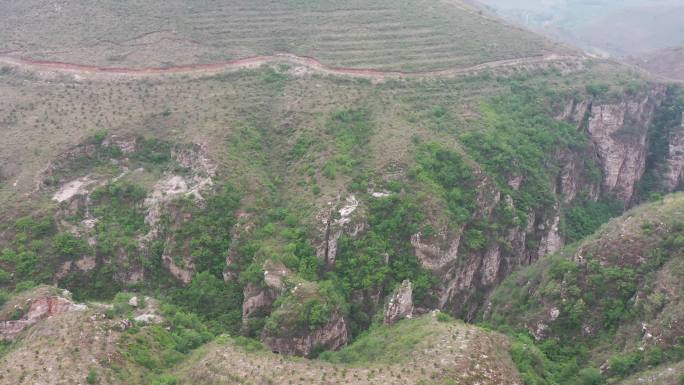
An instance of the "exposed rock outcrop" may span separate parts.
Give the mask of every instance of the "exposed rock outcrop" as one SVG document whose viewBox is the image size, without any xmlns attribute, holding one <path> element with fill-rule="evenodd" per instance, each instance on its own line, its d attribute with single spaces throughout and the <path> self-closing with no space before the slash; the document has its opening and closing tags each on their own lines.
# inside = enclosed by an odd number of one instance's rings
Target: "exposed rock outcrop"
<svg viewBox="0 0 684 385">
<path fill-rule="evenodd" d="M 244 296 L 242 318 L 244 328 L 249 328 L 250 319 L 257 317 L 262 317 L 270 314 L 272 305 L 285 288 L 284 279 L 292 273 L 281 263 L 269 261 L 265 264 L 264 271 L 264 280 L 262 285 L 256 285 L 252 283 L 247 283 L 244 288 L 243 292 Z"/>
<path fill-rule="evenodd" d="M 393 324 L 400 320 L 407 318 L 411 318 L 413 314 L 413 296 L 412 285 L 409 280 L 404 280 L 399 288 L 397 288 L 390 298 L 385 308 L 384 315 L 384 324 L 389 325 Z"/>
<path fill-rule="evenodd" d="M 344 234 L 354 237 L 361 233 L 367 226 L 363 219 L 363 215 L 358 214 L 360 203 L 354 195 L 349 195 L 338 209 L 332 209 L 323 211 L 319 215 L 318 219 L 323 225 L 320 232 L 323 236 L 317 247 L 317 256 L 325 261 L 328 267 L 334 267 L 337 252 L 337 243 L 341 236 Z M 333 201 L 328 204 L 332 205 Z"/>
<path fill-rule="evenodd" d="M 556 204 L 546 209 L 528 212 L 525 223 L 512 223 L 501 229 L 483 231 L 487 243 L 482 249 L 469 250 L 464 237 L 473 222 L 501 223 L 495 208 L 503 203 L 514 210 L 514 203 L 511 197 L 502 194 L 498 187 L 485 176 L 480 176 L 476 209 L 471 221 L 456 228 L 451 224 L 430 224 L 438 231 L 429 238 L 420 233 L 412 235 L 411 242 L 422 265 L 433 272 L 440 282 L 436 291 L 438 299 L 436 306 L 468 319 L 474 316 L 483 296 L 517 267 L 529 264 L 541 257 L 558 251 L 564 243 L 561 225 L 563 207 L 571 204 L 577 198 L 597 200 L 604 194 L 616 196 L 628 205 L 633 198 L 636 184 L 645 171 L 648 148 L 648 133 L 658 107 L 665 99 L 665 89 L 657 85 L 636 94 L 623 96 L 615 102 L 598 103 L 589 98 L 583 101 L 573 101 L 567 104 L 556 118 L 575 124 L 578 130 L 585 130 L 590 140 L 587 149 L 563 150 L 553 155 L 560 167 L 554 184 L 548 187 L 556 194 Z M 507 185 L 517 192 L 527 181 L 519 175 L 510 175 Z"/>
<path fill-rule="evenodd" d="M 671 191 L 677 189 L 684 181 L 684 112 L 682 115 L 682 121 L 680 126 L 672 129 L 670 133 L 669 144 L 669 154 L 667 160 L 668 170 L 665 176 L 666 187 Z"/>
<path fill-rule="evenodd" d="M 27 299 L 25 303 L 20 305 L 15 305 L 14 313 L 24 313 L 20 318 L 11 320 L 0 320 L 0 340 L 13 340 L 19 333 L 40 321 L 46 318 L 73 311 L 82 311 L 86 309 L 85 305 L 76 304 L 64 297 L 55 295 L 39 295 L 36 297 Z"/>
<path fill-rule="evenodd" d="M 314 331 L 285 337 L 269 335 L 265 328 L 262 334 L 262 341 L 274 352 L 282 354 L 309 357 L 317 349 L 336 350 L 347 344 L 349 337 L 346 323 L 339 308 L 331 316 L 329 322 L 322 327 Z"/>
<path fill-rule="evenodd" d="M 172 227 L 179 227 L 193 218 L 187 213 L 181 213 L 173 204 L 174 200 L 183 197 L 190 197 L 198 204 L 202 204 L 204 197 L 200 194 L 213 186 L 213 178 L 217 167 L 209 160 L 203 146 L 195 145 L 189 148 L 174 149 L 172 156 L 181 166 L 190 170 L 190 176 L 184 176 L 172 174 L 167 175 L 156 183 L 152 192 L 145 198 L 144 205 L 147 209 L 145 220 L 150 229 L 140 240 L 142 252 L 147 254 L 149 244 L 160 236 L 161 227 L 159 223 L 163 213 L 169 213 L 172 218 Z M 174 237 L 167 236 L 165 240 L 166 246 L 162 254 L 162 261 L 170 273 L 177 279 L 186 285 L 190 283 L 195 272 L 195 267 L 193 259 L 188 250 L 187 244 L 177 245 Z"/>
<path fill-rule="evenodd" d="M 654 86 L 635 95 L 624 95 L 616 102 L 604 102 L 586 101 L 570 103 L 557 118 L 574 123 L 581 129 L 586 129 L 596 153 L 603 173 L 602 192 L 614 195 L 619 198 L 626 204 L 630 203 L 635 191 L 635 186 L 642 176 L 645 170 L 648 150 L 648 131 L 658 108 L 666 96 L 666 88 L 662 86 Z"/>
</svg>

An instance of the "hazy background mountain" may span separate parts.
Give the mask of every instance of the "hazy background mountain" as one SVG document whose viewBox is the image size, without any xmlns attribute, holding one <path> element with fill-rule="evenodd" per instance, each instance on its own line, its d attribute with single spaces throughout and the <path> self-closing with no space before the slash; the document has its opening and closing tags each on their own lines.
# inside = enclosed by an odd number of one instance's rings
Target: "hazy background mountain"
<svg viewBox="0 0 684 385">
<path fill-rule="evenodd" d="M 684 40 L 684 3 L 677 0 L 629 0 L 625 1 L 605 0 L 549 0 L 541 1 L 519 0 L 481 0 L 500 15 L 536 30 L 540 30 L 569 42 L 600 52 L 615 55 L 628 55 L 682 44 Z"/>
<path fill-rule="evenodd" d="M 631 61 L 659 74 L 671 77 L 681 77 L 681 71 L 677 71 L 669 61 L 664 64 L 659 62 L 657 58 L 659 51 L 665 49 L 674 50 L 684 44 L 684 2 L 676 0 L 629 0 L 625 1 L 607 0 L 546 0 L 542 1 L 520 0 L 481 0 L 484 4 L 500 16 L 529 28 L 565 42 L 573 44 L 598 54 L 622 57 L 630 57 Z"/>
</svg>

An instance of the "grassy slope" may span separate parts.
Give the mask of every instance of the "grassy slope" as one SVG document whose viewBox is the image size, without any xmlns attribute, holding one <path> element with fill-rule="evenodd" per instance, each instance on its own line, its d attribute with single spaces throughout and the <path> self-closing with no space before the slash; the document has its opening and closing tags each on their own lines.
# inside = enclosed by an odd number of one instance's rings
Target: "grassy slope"
<svg viewBox="0 0 684 385">
<path fill-rule="evenodd" d="M 438 105 L 447 109 L 449 121 L 436 123 L 459 130 L 469 127 L 475 121 L 482 100 L 507 88 L 506 82 L 489 75 L 447 80 L 392 82 L 374 86 L 365 82 L 329 78 L 284 76 L 273 82 L 268 71 L 259 70 L 195 79 L 172 77 L 164 80 L 122 81 L 103 83 L 78 82 L 67 78 L 54 82 L 23 74 L 7 73 L 0 76 L 0 121 L 4 122 L 3 140 L 0 144 L 0 167 L 3 177 L 0 187 L 0 196 L 19 198 L 34 189 L 42 169 L 53 159 L 99 129 L 107 129 L 111 134 L 132 133 L 177 141 L 206 144 L 210 157 L 231 169 L 231 175 L 248 175 L 258 179 L 259 171 L 252 160 L 259 158 L 267 162 L 262 169 L 269 169 L 292 183 L 288 186 L 299 193 L 302 173 L 311 163 L 318 169 L 330 154 L 329 144 L 332 138 L 325 132 L 325 124 L 331 113 L 340 109 L 364 107 L 371 111 L 374 127 L 367 153 L 383 155 L 366 159 L 371 169 L 380 171 L 393 165 L 406 165 L 410 138 L 417 134 L 449 143 L 453 141 L 448 133 L 437 131 L 430 112 Z M 545 87 L 558 90 L 583 89 L 583 84 L 597 80 L 616 83 L 630 79 L 630 75 L 598 66 L 590 72 L 561 76 L 551 73 L 520 77 L 528 84 L 546 83 Z M 312 150 L 302 159 L 293 159 L 288 162 L 268 162 L 285 157 L 300 138 L 313 140 Z M 242 142 L 239 148 L 228 148 L 227 141 L 231 136 Z M 324 193 L 336 194 L 323 187 Z"/>
<path fill-rule="evenodd" d="M 379 326 L 339 353 L 328 354 L 327 361 L 290 358 L 266 352 L 260 343 L 243 338 L 233 339 L 222 336 L 198 349 L 189 356 L 182 356 L 173 344 L 178 335 L 166 331 L 178 328 L 177 320 L 161 326 L 138 326 L 122 331 L 123 319 L 145 312 L 158 312 L 155 305 L 146 305 L 148 310 L 138 310 L 119 304 L 112 308 L 106 305 L 91 303 L 86 311 L 57 315 L 41 321 L 23 333 L 21 337 L 0 360 L 0 384 L 27 384 L 40 383 L 63 384 L 84 383 L 89 374 L 100 384 L 158 383 L 163 384 L 208 384 L 259 383 L 280 384 L 299 383 L 326 384 L 330 383 L 363 384 L 450 384 L 454 381 L 460 384 L 488 383 L 513 384 L 517 382 L 517 372 L 507 353 L 508 339 L 498 333 L 490 332 L 452 320 L 448 317 L 429 315 L 413 320 L 407 320 L 390 327 Z M 15 302 L 39 296 L 50 287 L 44 287 L 19 294 L 4 306 L 3 310 L 10 310 Z"/>
<path fill-rule="evenodd" d="M 134 1 L 99 1 L 96 8 L 89 1 L 66 2 L 56 6 L 44 0 L 33 0 L 24 2 L 2 1 L 4 11 L 0 31 L 0 51 L 19 49 L 28 57 L 109 66 L 152 66 L 214 62 L 282 52 L 315 57 L 330 65 L 350 67 L 368 67 L 386 69 L 421 70 L 459 66 L 497 60 L 539 55 L 553 50 L 568 51 L 533 34 L 479 15 L 459 1 L 421 0 L 324 1 L 292 0 L 275 3 L 263 0 L 245 0 L 221 2 L 176 0 L 140 2 Z"/>
<path fill-rule="evenodd" d="M 491 305 L 484 318 L 488 321 L 501 326 L 505 324 L 527 329 L 552 340 L 557 339 L 567 347 L 574 347 L 575 357 L 579 364 L 604 368 L 607 376 L 619 378 L 664 361 L 680 360 L 682 352 L 681 336 L 684 317 L 682 299 L 683 287 L 681 277 L 684 267 L 681 232 L 684 215 L 684 194 L 675 194 L 660 201 L 638 207 L 604 225 L 597 233 L 581 242 L 566 248 L 560 255 L 547 257 L 508 278 L 492 296 Z M 552 318 L 553 309 L 560 311 L 556 320 Z M 539 334 L 541 323 L 547 326 Z M 549 348 L 553 350 L 553 343 L 546 343 Z"/>
<path fill-rule="evenodd" d="M 439 322 L 430 314 L 419 319 L 403 321 L 391 327 L 379 327 L 340 352 L 332 355 L 328 359 L 347 362 L 334 364 L 318 360 L 293 359 L 259 350 L 248 352 L 228 341 L 212 343 L 200 349 L 175 372 L 183 383 L 222 384 L 236 384 L 246 382 L 276 384 L 304 383 L 315 384 L 460 384 L 490 383 L 509 384 L 517 383 L 517 375 L 505 351 L 507 340 L 500 335 L 454 321 Z"/>
</svg>

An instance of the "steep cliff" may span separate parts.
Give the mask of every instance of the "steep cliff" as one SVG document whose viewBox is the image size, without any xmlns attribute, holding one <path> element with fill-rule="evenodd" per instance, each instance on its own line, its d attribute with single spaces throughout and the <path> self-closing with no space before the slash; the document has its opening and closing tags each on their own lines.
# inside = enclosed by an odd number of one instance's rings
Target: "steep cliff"
<svg viewBox="0 0 684 385">
<path fill-rule="evenodd" d="M 644 174 L 649 147 L 649 133 L 656 113 L 666 97 L 666 86 L 649 86 L 646 90 L 631 94 L 619 95 L 616 100 L 605 101 L 589 99 L 581 102 L 573 102 L 560 117 L 577 125 L 579 130 L 585 130 L 591 142 L 602 171 L 601 193 L 613 195 L 628 205 L 632 202 L 635 192 L 635 186 Z"/>
<path fill-rule="evenodd" d="M 279 300 L 279 305 L 268 318 L 261 334 L 261 339 L 272 351 L 283 354 L 303 356 L 309 356 L 318 351 L 325 350 L 336 350 L 348 343 L 349 337 L 348 329 L 343 312 L 339 305 L 315 284 L 308 282 L 299 282 L 289 289 Z"/>
<path fill-rule="evenodd" d="M 476 209 L 471 220 L 455 230 L 444 227 L 428 240 L 418 232 L 411 239 L 421 263 L 438 277 L 438 306 L 468 319 L 474 316 L 489 291 L 513 271 L 561 249 L 582 207 L 592 207 L 594 216 L 607 215 L 596 212 L 606 202 L 617 201 L 627 208 L 643 196 L 637 197 L 640 182 L 647 169 L 649 156 L 654 150 L 653 133 L 662 123 L 659 109 L 669 96 L 666 86 L 650 85 L 638 91 L 625 93 L 618 96 L 586 96 L 563 102 L 555 117 L 558 121 L 567 122 L 575 126 L 578 134 L 586 137 L 586 146 L 556 149 L 552 159 L 558 166 L 549 166 L 550 174 L 548 189 L 553 193 L 554 203 L 528 211 L 515 223 L 506 224 L 501 208 L 515 209 L 515 201 L 510 197 L 526 187 L 528 179 L 521 177 L 509 177 L 504 187 L 488 181 L 484 176 L 477 187 Z M 670 131 L 667 141 L 670 150 L 667 159 L 669 167 L 656 170 L 656 174 L 667 182 L 665 192 L 674 190 L 681 180 L 680 121 Z M 488 242 L 479 251 L 464 246 L 462 239 L 470 227 L 478 221 L 498 224 L 496 229 L 483 231 Z M 609 207 L 620 207 L 616 202 Z"/>
</svg>

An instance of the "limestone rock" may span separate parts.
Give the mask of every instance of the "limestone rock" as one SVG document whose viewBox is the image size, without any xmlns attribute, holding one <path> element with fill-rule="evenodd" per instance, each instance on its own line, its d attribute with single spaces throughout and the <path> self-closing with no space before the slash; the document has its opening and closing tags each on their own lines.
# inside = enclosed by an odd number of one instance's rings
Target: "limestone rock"
<svg viewBox="0 0 684 385">
<path fill-rule="evenodd" d="M 673 191 L 684 182 L 684 112 L 682 118 L 682 122 L 680 126 L 671 130 L 669 141 L 669 154 L 667 159 L 668 171 L 665 176 L 665 180 L 668 190 Z"/>
<path fill-rule="evenodd" d="M 243 323 L 246 323 L 251 317 L 268 312 L 278 296 L 279 292 L 269 287 L 263 287 L 249 283 L 244 286 L 244 297 L 242 313 L 243 315 Z"/>
<path fill-rule="evenodd" d="M 340 309 L 336 309 L 330 318 L 329 322 L 319 329 L 308 333 L 284 337 L 280 336 L 273 336 L 269 335 L 265 328 L 262 333 L 262 341 L 274 352 L 281 354 L 309 357 L 317 349 L 336 350 L 347 344 L 349 337 L 346 323 Z"/>
<path fill-rule="evenodd" d="M 412 285 L 409 280 L 404 280 L 399 288 L 394 292 L 385 308 L 384 317 L 384 325 L 390 325 L 396 323 L 396 322 L 405 318 L 411 318 L 413 311 L 413 304 Z"/>
<path fill-rule="evenodd" d="M 267 315 L 270 311 L 272 305 L 284 289 L 284 284 L 283 280 L 291 273 L 282 263 L 278 262 L 268 261 L 264 267 L 264 285 L 262 286 L 249 283 L 245 285 L 244 290 L 243 313 L 243 325 L 247 324 L 250 318 L 261 315 Z"/>
<path fill-rule="evenodd" d="M 556 116 L 557 119 L 577 124 L 578 129 L 587 131 L 603 175 L 602 192 L 615 195 L 628 205 L 632 201 L 636 184 L 643 175 L 646 165 L 646 158 L 648 150 L 648 131 L 657 109 L 665 98 L 665 86 L 654 86 L 649 89 L 633 95 L 624 95 L 614 102 L 599 102 L 589 99 L 578 102 L 574 101 L 567 104 L 561 113 Z M 562 193 L 574 196 L 578 186 L 568 189 L 572 176 L 566 169 L 566 175 L 561 175 Z M 595 199 L 597 195 L 595 191 L 591 191 L 591 196 Z"/>
<path fill-rule="evenodd" d="M 359 209 L 360 203 L 354 195 L 349 195 L 345 200 L 341 207 L 336 211 L 327 209 L 323 211 L 318 215 L 318 219 L 322 225 L 320 232 L 323 236 L 317 247 L 317 256 L 325 261 L 328 267 L 334 266 L 337 253 L 337 243 L 340 237 L 345 234 L 351 237 L 355 237 L 365 230 L 367 226 L 362 219 L 364 214 L 359 214 Z M 333 201 L 328 204 L 332 205 Z"/>
<path fill-rule="evenodd" d="M 85 305 L 76 304 L 64 297 L 54 295 L 42 296 L 35 298 L 29 299 L 26 304 L 28 308 L 23 316 L 17 320 L 0 320 L 0 340 L 13 340 L 19 333 L 43 319 L 65 313 L 75 311 L 81 311 L 86 309 Z"/>
</svg>

